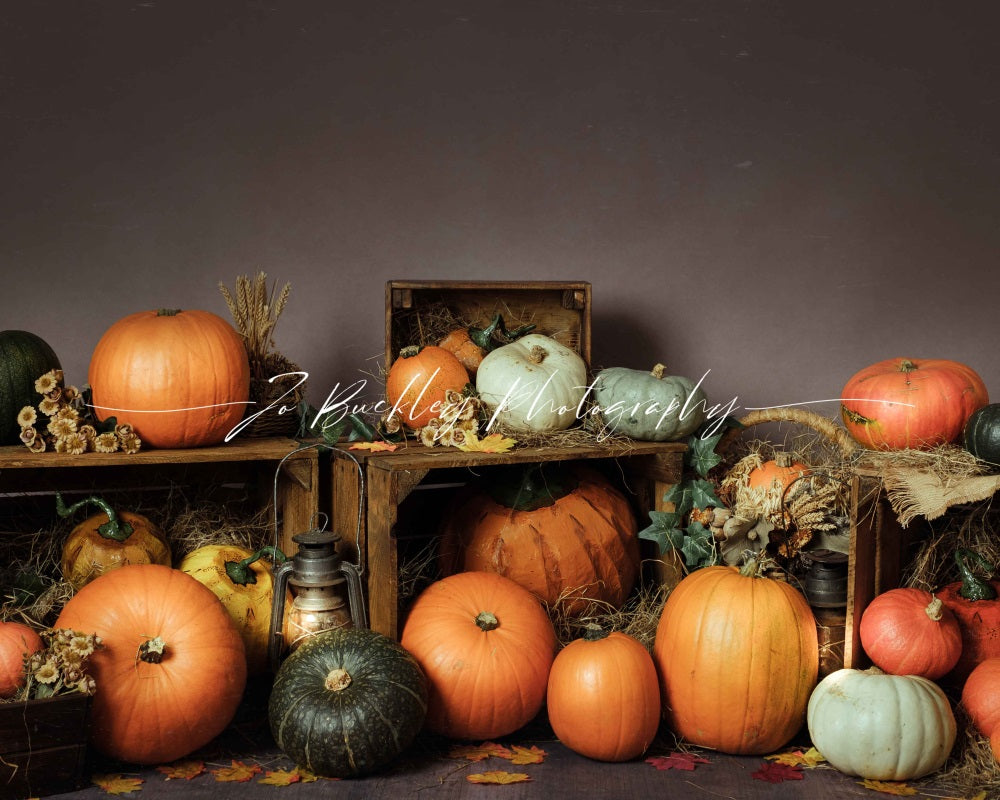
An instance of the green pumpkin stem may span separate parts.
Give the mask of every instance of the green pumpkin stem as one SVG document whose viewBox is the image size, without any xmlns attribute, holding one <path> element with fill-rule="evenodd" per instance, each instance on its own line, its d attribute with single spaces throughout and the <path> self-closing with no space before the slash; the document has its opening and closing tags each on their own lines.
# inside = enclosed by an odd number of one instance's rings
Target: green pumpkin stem
<svg viewBox="0 0 1000 800">
<path fill-rule="evenodd" d="M 60 493 L 56 492 L 56 510 L 60 517 L 65 518 L 72 515 L 80 508 L 86 505 L 96 505 L 107 515 L 108 521 L 98 526 L 98 533 L 103 537 L 121 543 L 126 541 L 132 534 L 134 530 L 132 525 L 120 519 L 107 502 L 96 496 L 91 496 L 81 500 L 71 506 L 67 507 Z"/>
<path fill-rule="evenodd" d="M 974 574 L 968 563 L 970 559 L 975 561 L 992 575 L 996 568 L 991 564 L 979 553 L 965 548 L 959 548 L 955 553 L 955 558 L 961 578 L 961 587 L 958 594 L 965 599 L 972 601 L 993 600 L 997 598 L 997 591 L 988 580 L 983 580 Z"/>
<path fill-rule="evenodd" d="M 478 347 L 485 352 L 489 352 L 494 348 L 493 337 L 498 328 L 502 326 L 502 315 L 496 314 L 488 325 L 484 328 L 473 326 L 468 328 L 469 339 Z"/>
<path fill-rule="evenodd" d="M 610 635 L 610 631 L 606 630 L 604 627 L 597 623 L 592 622 L 587 624 L 586 624 L 582 638 L 586 641 L 599 641 L 605 639 Z"/>
<path fill-rule="evenodd" d="M 482 611 L 475 617 L 475 623 L 484 633 L 495 629 L 499 627 L 499 621 L 493 613 L 486 611 Z"/>
<path fill-rule="evenodd" d="M 537 328 L 535 323 L 531 323 L 520 326 L 512 331 L 507 331 L 503 318 L 500 316 L 498 325 L 499 337 L 503 343 L 510 343 L 524 336 Z"/>
<path fill-rule="evenodd" d="M 272 546 L 266 546 L 241 561 L 226 561 L 224 565 L 227 576 L 233 583 L 242 586 L 257 584 L 257 578 L 255 572 L 249 566 L 264 556 L 270 557 L 274 563 L 282 563 L 288 559 L 279 548 Z"/>
<path fill-rule="evenodd" d="M 173 309 L 161 308 L 157 310 L 157 317 L 166 316 L 175 316 L 181 313 L 181 309 Z"/>
</svg>

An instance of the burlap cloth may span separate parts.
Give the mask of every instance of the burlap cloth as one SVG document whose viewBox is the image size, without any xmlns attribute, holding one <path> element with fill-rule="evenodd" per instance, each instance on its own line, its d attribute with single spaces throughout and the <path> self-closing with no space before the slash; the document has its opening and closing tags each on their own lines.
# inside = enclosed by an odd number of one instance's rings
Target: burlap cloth
<svg viewBox="0 0 1000 800">
<path fill-rule="evenodd" d="M 953 506 L 984 501 L 1000 490 L 1000 475 L 994 474 L 953 477 L 933 471 L 885 465 L 879 470 L 887 498 L 901 525 L 905 527 L 917 517 L 922 516 L 929 520 L 941 517 Z"/>
</svg>

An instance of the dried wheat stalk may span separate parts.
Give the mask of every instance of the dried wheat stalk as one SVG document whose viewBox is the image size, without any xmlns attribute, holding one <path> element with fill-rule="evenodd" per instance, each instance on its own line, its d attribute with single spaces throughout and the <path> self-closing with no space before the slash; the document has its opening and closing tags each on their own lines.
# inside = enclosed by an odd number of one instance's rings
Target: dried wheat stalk
<svg viewBox="0 0 1000 800">
<path fill-rule="evenodd" d="M 243 336 L 254 377 L 260 377 L 256 373 L 263 365 L 268 354 L 274 346 L 273 332 L 290 295 L 290 284 L 286 283 L 276 296 L 277 283 L 268 290 L 266 272 L 260 271 L 252 279 L 246 275 L 237 276 L 235 292 L 231 292 L 221 281 L 219 287 L 233 318 L 237 331 Z"/>
</svg>

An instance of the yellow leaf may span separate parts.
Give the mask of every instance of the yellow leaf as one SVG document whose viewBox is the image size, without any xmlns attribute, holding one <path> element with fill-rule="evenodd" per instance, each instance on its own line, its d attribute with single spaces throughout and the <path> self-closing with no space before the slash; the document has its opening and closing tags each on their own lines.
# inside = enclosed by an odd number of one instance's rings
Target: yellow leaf
<svg viewBox="0 0 1000 800">
<path fill-rule="evenodd" d="M 211 771 L 217 782 L 246 782 L 252 779 L 253 776 L 261 772 L 260 766 L 255 764 L 249 765 L 239 761 L 233 760 L 230 767 L 219 768 Z"/>
<path fill-rule="evenodd" d="M 510 784 L 531 781 L 531 777 L 524 773 L 514 773 L 503 771 L 491 771 L 487 772 L 472 774 L 466 776 L 466 780 L 472 783 L 481 784 Z"/>
<path fill-rule="evenodd" d="M 799 749 L 765 756 L 766 759 L 775 761 L 777 763 L 789 766 L 798 766 L 813 769 L 826 760 L 814 746 L 806 751 Z"/>
<path fill-rule="evenodd" d="M 295 769 L 299 775 L 299 779 L 301 783 L 309 783 L 319 781 L 319 776 L 304 768 L 299 767 Z M 340 780 L 340 778 L 328 778 L 328 780 Z"/>
<path fill-rule="evenodd" d="M 397 445 L 382 441 L 373 441 L 371 442 L 360 442 L 350 445 L 349 449 L 354 450 L 368 450 L 374 452 L 392 452 L 397 449 Z"/>
<path fill-rule="evenodd" d="M 159 766 L 155 769 L 165 775 L 168 780 L 173 779 L 182 779 L 189 780 L 204 773 L 205 769 L 204 763 L 200 761 L 190 760 L 177 762 L 167 765 Z"/>
<path fill-rule="evenodd" d="M 287 786 L 301 781 L 301 776 L 296 768 L 292 770 L 281 770 L 267 771 L 264 778 L 257 779 L 257 783 L 276 786 Z"/>
<path fill-rule="evenodd" d="M 511 755 L 509 759 L 513 764 L 520 765 L 541 763 L 545 760 L 546 752 L 533 745 L 529 748 L 517 745 L 514 745 L 511 749 Z"/>
<path fill-rule="evenodd" d="M 485 742 L 478 745 L 461 745 L 452 747 L 448 753 L 448 758 L 461 759 L 465 759 L 476 762 L 485 760 L 490 757 L 510 758 L 511 754 L 510 750 L 503 746 L 493 742 Z"/>
<path fill-rule="evenodd" d="M 899 796 L 909 796 L 917 794 L 917 790 L 901 782 L 892 782 L 867 779 L 859 783 L 865 788 L 887 794 Z"/>
<path fill-rule="evenodd" d="M 132 792 L 141 790 L 144 780 L 140 778 L 136 778 L 124 777 L 120 774 L 104 774 L 100 775 L 93 775 L 91 779 L 93 783 L 107 793 L 116 795 L 127 794 Z"/>
<path fill-rule="evenodd" d="M 480 440 L 475 434 L 468 433 L 463 444 L 456 445 L 460 450 L 471 452 L 501 453 L 511 450 L 517 443 L 515 439 L 505 437 L 497 433 L 489 435 Z"/>
</svg>

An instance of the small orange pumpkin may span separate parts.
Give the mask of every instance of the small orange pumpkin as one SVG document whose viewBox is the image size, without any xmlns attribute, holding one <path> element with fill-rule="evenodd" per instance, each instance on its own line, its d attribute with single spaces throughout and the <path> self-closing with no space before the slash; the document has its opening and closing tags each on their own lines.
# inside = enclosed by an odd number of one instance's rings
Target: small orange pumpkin
<svg viewBox="0 0 1000 800">
<path fill-rule="evenodd" d="M 984 737 L 994 736 L 1000 728 L 1000 657 L 991 657 L 982 661 L 971 671 L 962 688 L 961 702 L 974 726 Z"/>
<path fill-rule="evenodd" d="M 566 747 L 589 758 L 612 762 L 626 761 L 642 755 L 654 739 L 660 722 L 660 690 L 655 666 L 647 649 L 633 637 L 618 631 L 608 632 L 595 623 L 588 626 L 583 636 L 567 644 L 556 656 L 549 675 L 546 706 L 549 721 L 557 737 Z"/>
<path fill-rule="evenodd" d="M 0 698 L 12 698 L 25 683 L 24 664 L 25 658 L 43 649 L 44 645 L 38 633 L 32 628 L 22 623 L 12 621 L 0 622 Z"/>
<path fill-rule="evenodd" d="M 793 456 L 785 451 L 780 451 L 775 454 L 774 458 L 766 461 L 751 471 L 747 478 L 749 488 L 765 492 L 773 490 L 778 490 L 783 493 L 797 480 L 810 474 L 811 470 L 809 466 L 799 461 L 795 461 Z"/>
<path fill-rule="evenodd" d="M 412 429 L 418 429 L 425 426 L 429 420 L 438 417 L 448 391 L 452 390 L 461 392 L 469 382 L 468 372 L 455 355 L 438 346 L 430 345 L 422 347 L 415 346 L 403 348 L 391 366 L 386 378 L 386 395 L 395 412 L 406 426 Z"/>
</svg>

